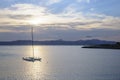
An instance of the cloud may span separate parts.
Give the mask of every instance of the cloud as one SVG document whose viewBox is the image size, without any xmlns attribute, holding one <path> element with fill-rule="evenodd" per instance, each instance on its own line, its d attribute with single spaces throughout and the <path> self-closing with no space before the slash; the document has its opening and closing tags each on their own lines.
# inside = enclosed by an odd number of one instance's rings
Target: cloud
<svg viewBox="0 0 120 80">
<path fill-rule="evenodd" d="M 5 27 L 0 27 L 0 32 L 5 33 L 5 32 L 9 33 L 7 32 L 11 33 L 9 32 L 18 33 L 23 33 L 21 32 L 27 33 L 31 31 L 31 28 L 29 27 L 24 26 L 16 27 L 11 26 L 7 26 Z"/>
<path fill-rule="evenodd" d="M 44 13 L 45 9 L 46 8 L 36 6 L 31 4 L 16 4 L 14 5 L 10 6 L 12 7 L 0 9 L 0 15 L 1 21 L 0 22 L 1 26 L 4 26 L 9 25 L 7 26 L 12 25 L 27 25 L 28 24 L 28 20 L 35 16 L 37 16 L 41 15 L 41 16 L 45 15 L 45 11 Z"/>
<path fill-rule="evenodd" d="M 80 30 L 87 29 L 85 30 L 96 29 L 116 29 L 116 30 L 120 29 L 119 27 L 120 23 L 120 18 L 118 17 L 109 16 L 102 14 L 92 13 L 88 13 L 78 12 L 77 9 L 74 4 L 69 6 L 65 8 L 63 12 L 56 14 L 52 13 L 48 8 L 39 6 L 38 5 L 28 4 L 16 4 L 11 6 L 7 8 L 1 8 L 0 11 L 0 26 L 2 27 L 11 26 L 15 27 L 20 26 L 29 26 L 31 23 L 31 25 L 43 28 L 51 27 L 59 29 L 73 29 Z"/>
</svg>

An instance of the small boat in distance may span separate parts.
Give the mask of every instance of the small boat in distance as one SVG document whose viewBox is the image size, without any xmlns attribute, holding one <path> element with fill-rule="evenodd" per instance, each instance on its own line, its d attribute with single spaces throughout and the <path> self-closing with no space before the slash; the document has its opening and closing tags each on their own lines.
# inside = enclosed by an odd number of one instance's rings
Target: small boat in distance
<svg viewBox="0 0 120 80">
<path fill-rule="evenodd" d="M 34 45 L 33 41 L 34 43 L 33 38 L 33 27 L 31 27 L 31 32 L 32 42 L 31 40 L 32 45 L 33 57 L 23 57 L 22 59 L 26 61 L 31 61 L 32 62 L 37 61 L 41 61 L 42 58 L 34 57 Z"/>
</svg>

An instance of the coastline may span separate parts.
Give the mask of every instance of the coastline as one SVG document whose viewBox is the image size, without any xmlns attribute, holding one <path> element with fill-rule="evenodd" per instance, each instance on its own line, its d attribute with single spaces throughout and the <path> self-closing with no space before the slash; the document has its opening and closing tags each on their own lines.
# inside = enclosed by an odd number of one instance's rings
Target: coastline
<svg viewBox="0 0 120 80">
<path fill-rule="evenodd" d="M 106 44 L 94 45 L 83 46 L 82 48 L 91 48 L 104 49 L 120 49 L 120 42 L 115 43 L 117 44 Z"/>
</svg>

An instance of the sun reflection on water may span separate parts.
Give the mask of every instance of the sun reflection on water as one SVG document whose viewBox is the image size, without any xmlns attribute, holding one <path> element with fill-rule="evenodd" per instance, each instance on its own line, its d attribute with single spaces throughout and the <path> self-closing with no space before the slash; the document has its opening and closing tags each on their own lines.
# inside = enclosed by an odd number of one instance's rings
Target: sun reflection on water
<svg viewBox="0 0 120 80">
<path fill-rule="evenodd" d="M 27 79 L 28 80 L 29 80 L 28 78 L 30 78 L 30 80 L 37 80 L 41 79 L 39 80 L 43 79 L 41 80 L 48 78 L 45 76 L 49 74 L 49 68 L 47 63 L 45 59 L 46 59 L 46 55 L 44 54 L 45 50 L 44 52 L 45 49 L 43 47 L 39 46 L 34 46 L 34 57 L 38 57 L 42 58 L 42 59 L 41 63 L 40 61 L 31 62 L 27 62 L 26 60 L 25 64 L 25 68 L 26 76 L 28 76 Z M 30 46 L 29 49 L 27 53 L 27 56 L 32 56 L 32 49 Z"/>
<path fill-rule="evenodd" d="M 26 51 L 27 54 L 24 54 L 29 57 L 41 57 L 43 55 L 40 53 L 43 53 L 43 49 L 39 46 L 34 46 L 34 56 L 33 55 L 33 51 L 32 47 L 28 47 Z"/>
<path fill-rule="evenodd" d="M 34 46 L 34 57 L 40 57 L 40 55 L 42 51 L 42 49 L 38 46 Z"/>
</svg>

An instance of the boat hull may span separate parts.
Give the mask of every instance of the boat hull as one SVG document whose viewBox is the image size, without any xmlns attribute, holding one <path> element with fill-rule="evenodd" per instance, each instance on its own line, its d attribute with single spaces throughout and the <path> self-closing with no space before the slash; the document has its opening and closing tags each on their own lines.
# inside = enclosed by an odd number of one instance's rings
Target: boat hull
<svg viewBox="0 0 120 80">
<path fill-rule="evenodd" d="M 26 61 L 31 61 L 32 62 L 37 61 L 41 61 L 42 58 L 38 58 L 32 57 L 23 57 L 22 59 Z"/>
</svg>

